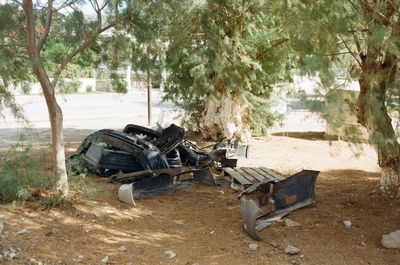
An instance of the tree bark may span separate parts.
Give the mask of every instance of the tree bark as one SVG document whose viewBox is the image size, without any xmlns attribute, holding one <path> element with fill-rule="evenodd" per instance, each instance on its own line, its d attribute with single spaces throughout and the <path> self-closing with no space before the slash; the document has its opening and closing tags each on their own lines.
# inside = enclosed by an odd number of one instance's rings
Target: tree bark
<svg viewBox="0 0 400 265">
<path fill-rule="evenodd" d="M 53 158 L 55 167 L 54 170 L 58 177 L 56 188 L 64 196 L 68 196 L 69 190 L 65 161 L 65 152 L 63 134 L 63 116 L 62 111 L 56 100 L 55 93 L 55 85 L 52 84 L 46 72 L 40 59 L 40 51 L 37 46 L 35 32 L 35 21 L 33 11 L 32 0 L 24 0 L 23 7 L 26 17 L 26 25 L 25 25 L 27 36 L 27 52 L 32 66 L 33 72 L 37 78 L 41 86 L 47 105 L 52 134 L 52 138 Z"/>
<path fill-rule="evenodd" d="M 381 181 L 381 188 L 386 191 L 399 192 L 400 182 L 400 146 L 385 104 L 386 102 L 386 92 L 388 84 L 392 80 L 391 76 L 394 75 L 395 68 L 389 64 L 383 64 L 373 57 L 371 52 L 369 55 L 364 57 L 362 61 L 363 75 L 359 80 L 360 88 L 360 92 L 357 104 L 357 116 L 358 122 L 366 128 L 369 134 L 369 138 L 377 153 L 378 157 L 378 165 L 382 168 Z"/>
<path fill-rule="evenodd" d="M 235 138 L 244 141 L 251 139 L 251 132 L 247 122 L 249 111 L 248 107 L 241 103 L 239 97 L 233 94 L 229 95 L 224 94 L 219 98 L 207 97 L 204 110 L 200 119 L 200 126 L 204 139 L 212 139 L 216 141 L 220 140 L 223 138 Z"/>
</svg>

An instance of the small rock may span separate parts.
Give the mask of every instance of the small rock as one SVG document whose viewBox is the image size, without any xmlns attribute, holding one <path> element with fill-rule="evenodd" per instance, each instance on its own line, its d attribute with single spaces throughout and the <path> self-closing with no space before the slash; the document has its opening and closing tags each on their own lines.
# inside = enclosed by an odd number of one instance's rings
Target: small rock
<svg viewBox="0 0 400 265">
<path fill-rule="evenodd" d="M 277 242 L 273 241 L 271 241 L 270 244 L 272 246 L 275 248 L 278 248 L 279 246 L 279 244 Z"/>
<path fill-rule="evenodd" d="M 101 261 L 101 262 L 106 264 L 107 263 L 109 262 L 109 256 L 105 256 Z"/>
<path fill-rule="evenodd" d="M 400 248 L 400 230 L 396 230 L 398 231 L 390 232 L 392 233 L 382 235 L 382 237 L 381 244 L 386 248 Z"/>
<path fill-rule="evenodd" d="M 11 259 L 15 259 L 17 257 L 17 253 L 15 252 L 10 251 L 8 255 L 9 258 Z"/>
<path fill-rule="evenodd" d="M 88 233 L 92 230 L 89 229 L 86 229 L 85 232 Z"/>
<path fill-rule="evenodd" d="M 94 211 L 93 213 L 96 218 L 100 218 L 101 217 L 101 213 L 98 211 Z"/>
<path fill-rule="evenodd" d="M 254 243 L 251 243 L 248 245 L 251 250 L 257 250 L 258 248 L 258 244 Z"/>
<path fill-rule="evenodd" d="M 346 227 L 347 228 L 352 228 L 352 222 L 350 220 L 347 220 L 343 221 L 343 223 Z"/>
<path fill-rule="evenodd" d="M 225 194 L 224 191 L 220 190 L 219 193 L 219 194 L 224 195 Z"/>
<path fill-rule="evenodd" d="M 80 256 L 79 254 L 78 259 L 83 260 L 84 258 L 81 254 Z"/>
<path fill-rule="evenodd" d="M 0 219 L 0 235 L 1 235 L 4 229 L 4 221 Z"/>
<path fill-rule="evenodd" d="M 171 259 L 176 257 L 177 256 L 176 252 L 175 252 L 171 250 L 167 250 L 166 252 L 165 250 L 165 254 Z"/>
<path fill-rule="evenodd" d="M 284 251 L 286 255 L 287 254 L 294 255 L 300 253 L 300 249 L 297 248 L 291 245 L 288 245 L 285 249 Z"/>
<path fill-rule="evenodd" d="M 29 232 L 25 229 L 23 229 L 19 231 L 15 234 L 20 235 L 24 235 L 28 233 Z"/>
<path fill-rule="evenodd" d="M 213 235 L 215 232 L 213 229 L 210 233 L 210 235 Z"/>
<path fill-rule="evenodd" d="M 285 226 L 290 227 L 299 227 L 300 225 L 300 223 L 292 220 L 288 218 L 286 218 L 285 221 Z"/>
<path fill-rule="evenodd" d="M 118 251 L 122 252 L 126 252 L 127 250 L 128 249 L 124 246 L 122 246 L 118 248 Z"/>
<path fill-rule="evenodd" d="M 105 210 L 106 214 L 110 215 L 114 215 L 116 212 L 114 209 L 110 208 L 106 208 Z"/>
</svg>

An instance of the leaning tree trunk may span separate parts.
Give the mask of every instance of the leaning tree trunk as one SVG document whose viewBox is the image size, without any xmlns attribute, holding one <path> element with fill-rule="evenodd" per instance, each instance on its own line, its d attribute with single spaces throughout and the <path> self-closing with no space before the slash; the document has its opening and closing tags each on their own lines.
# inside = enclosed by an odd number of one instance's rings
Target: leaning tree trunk
<svg viewBox="0 0 400 265">
<path fill-rule="evenodd" d="M 56 188 L 61 192 L 63 196 L 68 196 L 69 191 L 68 178 L 66 169 L 65 158 L 65 151 L 63 131 L 63 114 L 61 109 L 56 100 L 53 87 L 42 87 L 43 93 L 50 94 L 47 96 L 45 96 L 48 109 L 50 122 L 51 126 L 52 136 L 53 158 L 55 165 L 55 172 L 58 177 Z"/>
<path fill-rule="evenodd" d="M 234 138 L 246 141 L 251 138 L 250 128 L 248 122 L 249 109 L 241 102 L 239 97 L 234 94 L 223 94 L 220 98 L 210 97 L 206 99 L 204 110 L 200 119 L 200 127 L 204 138 L 208 139 L 219 140 L 224 137 L 229 138 Z"/>
<path fill-rule="evenodd" d="M 377 153 L 378 157 L 378 164 L 381 168 L 381 188 L 386 191 L 399 192 L 400 182 L 400 146 L 385 105 L 386 83 L 388 79 L 386 74 L 379 75 L 377 72 L 386 72 L 381 69 L 382 71 L 371 70 L 371 65 L 364 64 L 364 67 L 369 67 L 368 71 L 364 71 L 364 77 L 359 80 L 360 88 L 360 92 L 357 104 L 357 116 L 358 122 L 366 128 L 369 134 L 369 138 Z M 378 76 L 384 76 L 381 78 Z"/>
<path fill-rule="evenodd" d="M 36 76 L 37 76 L 42 88 L 43 94 L 45 98 L 48 110 L 50 123 L 51 127 L 53 159 L 55 167 L 54 170 L 58 178 L 56 186 L 57 190 L 61 192 L 63 196 L 68 196 L 69 190 L 68 180 L 65 162 L 65 151 L 63 131 L 63 114 L 61 109 L 57 102 L 55 95 L 55 90 L 44 71 L 43 68 L 38 67 L 34 67 L 34 72 Z"/>
<path fill-rule="evenodd" d="M 50 81 L 41 61 L 40 56 L 40 44 L 37 43 L 36 37 L 35 18 L 33 12 L 33 5 L 31 0 L 24 0 L 23 7 L 26 17 L 26 23 L 25 27 L 27 36 L 27 44 L 26 48 L 32 67 L 33 72 L 40 83 L 47 105 L 51 127 L 52 135 L 53 161 L 54 159 L 54 170 L 58 177 L 57 186 L 57 190 L 59 190 L 63 196 L 68 196 L 69 190 L 65 161 L 65 152 L 63 134 L 63 118 L 62 111 L 56 100 L 55 93 L 56 80 L 54 84 Z"/>
</svg>

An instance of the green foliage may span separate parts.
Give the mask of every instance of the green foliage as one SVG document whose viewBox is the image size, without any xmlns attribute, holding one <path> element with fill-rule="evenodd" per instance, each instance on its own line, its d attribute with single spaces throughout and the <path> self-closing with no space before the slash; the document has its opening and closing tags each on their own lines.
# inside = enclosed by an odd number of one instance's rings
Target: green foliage
<svg viewBox="0 0 400 265">
<path fill-rule="evenodd" d="M 85 175 L 87 174 L 82 174 L 78 175 L 70 174 L 69 180 L 70 186 L 73 189 L 81 191 L 84 195 L 88 197 L 92 197 L 103 194 L 107 193 L 108 192 L 104 189 L 100 188 L 98 184 L 94 181 L 95 176 Z"/>
<path fill-rule="evenodd" d="M 169 5 L 163 7 L 167 12 L 168 23 L 167 34 L 169 43 L 166 55 L 166 66 L 169 73 L 166 86 L 166 99 L 174 101 L 178 105 L 184 108 L 194 121 L 199 119 L 206 97 L 219 97 L 226 94 L 238 95 L 245 104 L 250 107 L 251 126 L 258 132 L 264 131 L 276 117 L 271 112 L 268 104 L 262 104 L 268 101 L 273 85 L 288 79 L 287 70 L 288 65 L 286 44 L 288 40 L 279 25 L 279 11 L 273 2 L 255 1 L 227 1 L 209 0 L 190 4 L 186 2 L 175 1 Z"/>
<path fill-rule="evenodd" d="M 120 93 L 126 93 L 128 92 L 127 87 L 127 83 L 125 79 L 117 74 L 113 73 L 110 75 L 112 88 L 115 92 Z"/>
<path fill-rule="evenodd" d="M 18 7 L 14 4 L 0 4 L 0 118 L 4 109 L 10 109 L 16 118 L 25 119 L 21 109 L 16 103 L 13 94 L 12 85 L 17 85 L 22 82 L 32 80 L 32 75 L 28 63 L 23 56 L 23 52 L 25 43 L 24 34 L 24 29 L 22 24 L 23 18 L 18 11 Z"/>
<path fill-rule="evenodd" d="M 20 200 L 24 201 L 30 199 L 32 195 L 31 193 L 32 189 L 47 189 L 53 186 L 55 182 L 55 177 L 46 173 L 39 160 L 33 156 L 30 146 L 26 146 L 21 144 L 17 144 L 10 149 L 5 157 L 0 162 L 2 166 L 0 172 L 0 201 L 5 202 L 9 202 L 15 200 Z"/>
<path fill-rule="evenodd" d="M 93 87 L 91 85 L 87 85 L 89 86 L 86 86 L 86 92 L 89 93 L 93 92 Z"/>
<path fill-rule="evenodd" d="M 78 78 L 68 79 L 64 79 L 64 78 L 59 81 L 58 90 L 61 94 L 70 94 L 77 93 L 79 90 L 81 83 L 79 79 Z"/>
<path fill-rule="evenodd" d="M 399 110 L 399 84 L 400 76 L 397 70 L 398 59 L 400 54 L 400 47 L 399 42 L 400 34 L 399 19 L 397 15 L 400 10 L 400 2 L 396 1 L 322 1 L 301 0 L 292 1 L 286 17 L 285 26 L 289 35 L 293 58 L 298 62 L 297 66 L 300 74 L 318 75 L 321 79 L 322 90 L 341 88 L 347 88 L 341 84 L 343 79 L 359 81 L 364 94 L 369 94 L 373 89 L 380 92 L 372 92 L 364 103 L 356 98 L 349 101 L 333 91 L 329 93 L 323 92 L 323 98 L 336 103 L 337 109 L 348 114 L 356 115 L 356 109 L 362 109 L 366 111 L 358 113 L 360 120 L 367 119 L 370 128 L 390 131 L 390 122 L 385 125 L 376 123 L 377 120 L 386 121 L 387 109 L 379 107 L 380 111 L 373 111 L 373 106 L 388 106 L 388 111 Z M 337 115 L 332 123 L 338 126 L 343 126 L 343 115 Z M 332 120 L 331 118 L 323 114 L 324 119 Z M 355 142 L 360 141 L 353 137 L 349 137 Z M 351 129 L 351 134 L 356 134 L 355 130 Z M 315 103 L 312 107 L 317 111 L 316 106 Z"/>
</svg>

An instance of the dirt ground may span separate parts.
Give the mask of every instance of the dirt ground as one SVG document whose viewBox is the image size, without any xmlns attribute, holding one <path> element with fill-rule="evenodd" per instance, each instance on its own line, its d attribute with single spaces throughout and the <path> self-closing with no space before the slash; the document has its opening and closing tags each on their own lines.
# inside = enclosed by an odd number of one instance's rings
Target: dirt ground
<svg viewBox="0 0 400 265">
<path fill-rule="evenodd" d="M 384 249 L 380 243 L 382 234 L 400 229 L 400 200 L 383 194 L 379 190 L 379 170 L 376 165 L 376 156 L 371 148 L 365 146 L 357 154 L 344 142 L 330 142 L 323 140 L 320 134 L 301 134 L 252 139 L 249 159 L 240 161 L 240 166 L 266 166 L 284 174 L 290 174 L 305 169 L 321 170 L 316 189 L 317 203 L 313 206 L 297 210 L 287 217 L 300 223 L 299 227 L 286 227 L 283 222 L 277 222 L 261 232 L 263 242 L 255 242 L 245 234 L 240 216 L 238 194 L 228 186 L 208 186 L 196 185 L 180 189 L 170 194 L 139 201 L 136 207 L 125 205 L 117 200 L 117 186 L 103 183 L 99 178 L 95 181 L 109 193 L 88 199 L 79 197 L 68 204 L 49 208 L 32 203 L 22 206 L 0 205 L 0 217 L 5 223 L 4 231 L 0 236 L 0 242 L 3 247 L 11 247 L 17 251 L 18 258 L 4 263 L 9 264 L 29 264 L 30 259 L 47 264 L 105 264 L 100 261 L 107 255 L 109 264 L 265 264 L 341 264 L 400 264 L 400 250 Z M 284 249 L 289 244 L 297 247 L 301 250 L 299 254 L 291 256 L 284 253 Z M 345 228 L 344 220 L 351 220 L 353 228 Z M 167 250 L 175 251 L 176 257 L 168 258 Z M 256 251 L 248 247 L 250 243 L 258 244 Z M 23 228 L 28 232 L 23 235 L 16 235 Z"/>
</svg>

